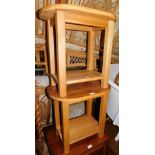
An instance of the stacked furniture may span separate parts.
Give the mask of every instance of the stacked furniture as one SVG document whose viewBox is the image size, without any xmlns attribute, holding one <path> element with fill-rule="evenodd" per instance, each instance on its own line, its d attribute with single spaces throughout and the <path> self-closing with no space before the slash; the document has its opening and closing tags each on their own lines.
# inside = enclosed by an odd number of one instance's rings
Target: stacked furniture
<svg viewBox="0 0 155 155">
<path fill-rule="evenodd" d="M 108 85 L 110 66 L 112 47 L 114 24 L 115 16 L 111 13 L 88 8 L 84 7 L 76 6 L 65 4 L 57 4 L 53 5 L 47 6 L 40 10 L 40 14 L 39 15 L 41 19 L 46 21 L 48 26 L 48 45 L 50 85 L 48 86 L 47 91 L 48 96 L 53 100 L 54 106 L 54 113 L 55 117 L 56 131 L 59 135 L 63 143 L 64 153 L 69 153 L 69 145 L 96 134 L 100 137 L 103 137 L 104 133 L 105 122 L 107 103 L 110 86 Z M 66 67 L 67 61 L 66 56 L 65 29 L 84 31 L 88 33 L 88 41 L 86 61 L 87 65 L 86 69 L 80 70 L 76 70 L 66 71 Z M 104 41 L 103 44 L 104 44 L 103 63 L 101 72 L 94 71 L 94 36 L 96 30 L 101 30 L 105 31 Z M 86 101 L 86 114 L 77 118 L 69 119 L 69 106 L 76 103 L 83 102 L 81 101 Z M 100 103 L 99 118 L 98 122 L 92 115 L 92 104 L 94 98 L 100 98 Z"/>
</svg>

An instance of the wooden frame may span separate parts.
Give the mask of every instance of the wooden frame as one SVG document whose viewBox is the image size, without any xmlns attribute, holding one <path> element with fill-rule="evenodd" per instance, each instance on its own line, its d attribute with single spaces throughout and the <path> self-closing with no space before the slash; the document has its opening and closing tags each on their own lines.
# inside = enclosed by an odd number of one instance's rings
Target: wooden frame
<svg viewBox="0 0 155 155">
<path fill-rule="evenodd" d="M 58 85 L 58 89 L 59 91 L 60 97 L 64 97 L 67 95 L 66 84 L 68 84 L 72 83 L 68 77 L 70 77 L 70 75 L 67 76 L 66 69 L 66 51 L 65 46 L 66 42 L 65 37 L 65 29 L 80 30 L 85 31 L 85 29 L 88 33 L 88 44 L 87 65 L 87 69 L 90 73 L 88 71 L 88 76 L 85 74 L 79 72 L 79 74 L 84 75 L 82 76 L 87 76 L 87 79 L 81 76 L 79 76 L 79 80 L 74 80 L 77 82 L 82 82 L 96 80 L 101 80 L 101 87 L 106 88 L 107 88 L 108 84 L 109 72 L 109 68 L 111 59 L 112 45 L 113 37 L 114 23 L 115 17 L 113 14 L 106 12 L 92 9 L 88 8 L 62 4 L 59 4 L 55 5 L 47 6 L 40 11 L 40 17 L 44 20 L 52 20 L 51 28 L 53 23 L 53 19 L 55 19 L 56 36 L 57 62 L 57 71 L 56 75 L 51 75 L 53 76 L 55 81 Z M 93 60 L 94 40 L 95 32 L 93 27 L 104 29 L 105 29 L 104 53 L 103 56 L 104 65 L 102 67 L 102 77 L 101 79 L 99 73 L 92 72 L 90 71 L 93 71 L 93 66 L 94 61 Z M 92 78 L 92 74 L 96 76 L 96 78 Z M 54 61 L 53 58 L 49 59 Z M 85 16 L 83 16 L 83 13 L 85 13 Z M 48 50 L 52 50 L 54 49 L 50 49 Z M 50 72 L 54 72 L 54 70 Z M 49 42 L 51 41 L 50 39 Z"/>
<path fill-rule="evenodd" d="M 47 92 L 50 98 L 53 99 L 54 107 L 55 120 L 57 132 L 62 140 L 63 142 L 64 149 L 64 153 L 68 153 L 70 144 L 72 144 L 83 139 L 92 135 L 97 134 L 101 137 L 103 136 L 104 132 L 105 123 L 105 119 L 107 103 L 108 95 L 110 88 L 110 86 L 106 89 L 101 88 L 99 82 L 95 81 L 97 82 L 93 82 L 83 83 L 79 85 L 76 84 L 68 85 L 68 93 L 69 95 L 64 98 L 59 97 L 58 90 L 57 92 L 56 86 L 52 86 L 48 85 Z M 86 115 L 78 117 L 79 118 L 70 119 L 69 121 L 69 105 L 82 101 L 87 101 L 87 108 Z M 92 103 L 93 99 L 99 97 L 101 97 L 100 111 L 99 114 L 99 122 L 96 121 L 92 116 Z M 60 123 L 60 113 L 59 106 L 61 107 L 61 111 L 62 115 L 61 114 L 62 120 L 62 126 Z M 77 88 L 81 88 L 81 90 L 79 89 Z"/>
</svg>

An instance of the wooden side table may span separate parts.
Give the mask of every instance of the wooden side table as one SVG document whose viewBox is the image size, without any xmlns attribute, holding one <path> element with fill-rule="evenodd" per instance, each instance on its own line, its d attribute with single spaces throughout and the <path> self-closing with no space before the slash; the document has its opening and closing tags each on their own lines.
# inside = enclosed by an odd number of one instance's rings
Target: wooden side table
<svg viewBox="0 0 155 155">
<path fill-rule="evenodd" d="M 57 5 L 52 5 L 44 7 L 40 11 L 39 17 L 43 20 L 47 22 L 48 30 L 47 37 L 48 35 L 49 67 L 50 83 L 52 86 L 57 85 L 58 87 L 58 91 L 61 98 L 67 96 L 67 85 L 70 84 L 80 83 L 84 82 L 100 80 L 102 88 L 108 88 L 108 84 L 111 58 L 112 48 L 113 35 L 114 27 L 115 15 L 109 12 L 107 12 L 90 8 L 66 4 L 55 4 Z M 71 71 L 66 71 L 66 62 L 69 60 L 66 60 L 66 47 L 65 30 L 83 31 L 87 32 L 88 36 L 87 59 L 87 67 L 85 70 Z M 103 44 L 104 44 L 104 47 L 102 57 L 104 64 L 104 66 L 102 62 L 102 71 L 98 72 L 94 70 L 94 41 L 95 31 L 100 30 L 105 31 L 105 36 Z"/>
<path fill-rule="evenodd" d="M 64 4 L 57 4 L 48 6 L 47 6 L 40 10 L 40 18 L 47 22 L 48 30 L 47 37 L 48 35 L 49 62 L 50 85 L 47 90 L 47 93 L 50 98 L 53 99 L 56 128 L 57 132 L 63 143 L 64 153 L 69 153 L 70 149 L 70 145 L 86 138 L 95 134 L 98 134 L 99 138 L 104 136 L 104 131 L 106 111 L 109 90 L 110 88 L 108 84 L 111 58 L 113 35 L 115 15 L 111 13 L 94 9 Z M 88 35 L 87 60 L 87 66 L 85 70 L 70 71 L 66 71 L 66 50 L 65 29 L 82 31 L 86 31 Z M 94 41 L 95 31 L 99 30 L 105 30 L 104 49 L 103 60 L 101 73 L 94 70 Z M 87 106 L 86 115 L 70 120 L 69 119 L 69 105 L 80 102 L 82 101 L 87 101 Z M 99 117 L 98 123 L 92 116 L 92 100 L 98 97 L 102 98 L 101 99 Z M 61 114 L 60 110 L 59 105 L 61 108 Z"/>
<path fill-rule="evenodd" d="M 63 142 L 64 152 L 65 153 L 69 153 L 70 147 L 70 145 L 74 143 L 84 139 L 97 133 L 99 137 L 103 137 L 104 133 L 105 122 L 106 114 L 107 103 L 108 95 L 110 87 L 109 87 L 105 89 L 100 87 L 100 85 L 99 81 L 94 81 L 96 82 L 89 82 L 85 83 L 68 85 L 67 88 L 68 92 L 66 97 L 62 98 L 59 95 L 57 90 L 55 86 L 51 86 L 49 85 L 47 89 L 47 93 L 50 98 L 53 99 L 54 107 L 55 122 L 56 126 L 56 131 L 60 137 Z M 87 108 L 86 115 L 78 117 L 79 118 L 70 119 L 69 121 L 69 105 L 80 102 L 82 101 L 88 101 L 87 104 Z M 92 99 L 96 98 L 98 97 L 102 98 L 101 99 L 99 117 L 99 121 L 95 120 L 93 116 L 92 115 Z M 61 110 L 61 115 L 60 112 L 60 108 Z"/>
</svg>

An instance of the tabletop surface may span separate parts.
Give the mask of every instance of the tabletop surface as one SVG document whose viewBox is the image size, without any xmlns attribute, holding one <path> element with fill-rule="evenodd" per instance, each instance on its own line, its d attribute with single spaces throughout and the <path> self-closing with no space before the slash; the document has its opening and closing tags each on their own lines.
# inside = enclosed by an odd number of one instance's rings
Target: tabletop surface
<svg viewBox="0 0 155 155">
<path fill-rule="evenodd" d="M 66 13 L 76 13 L 84 15 L 85 13 L 85 15 L 89 15 L 90 17 L 90 15 L 95 18 L 98 17 L 102 19 L 115 20 L 116 17 L 115 16 L 113 13 L 104 11 L 91 8 L 81 6 L 66 4 L 57 4 L 53 5 L 49 5 L 41 9 L 39 13 L 39 17 L 44 20 L 47 20 L 53 18 L 56 12 L 56 11 L 60 10 L 58 11 L 64 11 Z"/>
</svg>

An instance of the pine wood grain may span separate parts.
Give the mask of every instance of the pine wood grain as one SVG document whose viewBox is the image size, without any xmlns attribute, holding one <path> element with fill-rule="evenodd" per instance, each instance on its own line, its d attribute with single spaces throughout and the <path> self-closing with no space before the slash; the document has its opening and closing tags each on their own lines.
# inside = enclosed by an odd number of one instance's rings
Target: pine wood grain
<svg viewBox="0 0 155 155">
<path fill-rule="evenodd" d="M 106 88 L 108 87 L 108 83 L 110 71 L 110 65 L 111 61 L 112 47 L 113 36 L 114 26 L 114 22 L 112 21 L 108 21 L 108 26 L 105 30 L 104 48 L 103 62 L 104 62 L 102 69 L 102 74 L 104 77 L 104 78 L 101 82 L 101 86 L 102 88 Z"/>
<path fill-rule="evenodd" d="M 110 88 L 110 84 L 108 88 L 104 89 L 100 87 L 100 82 L 98 81 L 94 81 L 92 82 L 88 82 L 77 84 L 75 84 L 67 85 L 67 96 L 62 98 L 63 97 L 60 97 L 56 87 L 55 86 L 51 87 L 53 86 L 48 86 L 47 89 L 47 93 L 50 98 L 58 101 L 65 101 L 70 103 L 68 104 L 71 104 L 79 102 L 84 101 L 95 98 L 102 96 L 107 92 L 109 92 Z"/>
<path fill-rule="evenodd" d="M 83 116 L 73 119 L 70 120 L 70 126 L 69 130 L 70 134 L 70 144 L 72 144 L 83 139 L 95 134 L 99 132 L 98 122 L 92 117 L 84 116 Z"/>
<path fill-rule="evenodd" d="M 56 38 L 57 60 L 57 65 L 58 69 L 57 67 L 58 84 L 58 88 L 60 96 L 62 97 L 66 96 L 66 53 L 65 46 L 66 48 L 65 39 L 65 25 L 64 16 L 64 12 L 61 11 L 57 11 L 56 14 Z"/>
<path fill-rule="evenodd" d="M 47 25 L 48 28 L 47 31 L 48 36 L 47 34 L 48 38 L 48 47 L 49 53 L 48 51 L 49 65 L 49 75 L 54 74 L 55 74 L 55 57 L 54 44 L 55 40 L 54 42 L 54 32 L 53 27 L 50 22 L 50 20 L 48 20 Z M 50 84 L 53 86 L 55 86 L 55 83 L 53 79 L 52 78 L 51 76 L 50 78 Z"/>
<path fill-rule="evenodd" d="M 92 71 L 94 67 L 94 49 L 95 35 L 95 31 L 92 30 L 92 27 L 91 29 L 88 33 L 88 45 L 87 60 L 87 70 Z"/>
<path fill-rule="evenodd" d="M 98 9 L 93 9 L 91 8 L 78 6 L 74 5 L 64 4 L 57 4 L 53 5 L 47 6 L 40 10 L 40 18 L 44 20 L 47 20 L 53 18 L 56 11 L 59 10 L 69 13 L 74 13 L 83 15 L 88 16 L 94 16 L 92 17 L 97 18 L 99 17 L 100 19 L 115 20 L 115 15 L 109 12 L 97 10 Z"/>
</svg>

